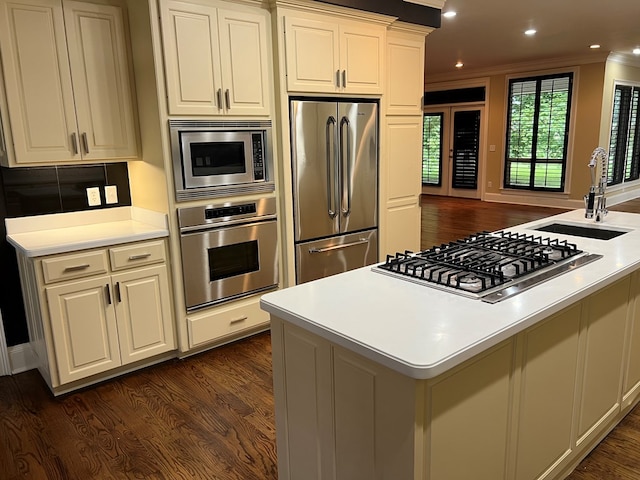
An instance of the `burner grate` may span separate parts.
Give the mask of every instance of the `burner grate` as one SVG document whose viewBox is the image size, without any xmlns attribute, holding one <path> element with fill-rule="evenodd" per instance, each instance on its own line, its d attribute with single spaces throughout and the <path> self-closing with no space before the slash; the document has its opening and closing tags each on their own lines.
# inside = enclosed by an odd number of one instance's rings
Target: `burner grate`
<svg viewBox="0 0 640 480">
<path fill-rule="evenodd" d="M 515 280 L 553 266 L 583 253 L 576 245 L 563 240 L 544 238 L 540 236 L 504 231 L 494 233 L 480 232 L 462 239 L 415 253 L 408 251 L 394 255 L 388 255 L 386 261 L 373 269 L 420 282 L 475 295 L 483 293 L 511 283 Z"/>
</svg>

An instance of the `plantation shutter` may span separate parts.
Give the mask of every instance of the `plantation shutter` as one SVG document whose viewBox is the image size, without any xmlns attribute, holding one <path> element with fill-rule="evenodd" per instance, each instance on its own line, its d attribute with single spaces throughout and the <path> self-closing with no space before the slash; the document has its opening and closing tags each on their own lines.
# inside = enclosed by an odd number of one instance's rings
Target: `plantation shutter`
<svg viewBox="0 0 640 480">
<path fill-rule="evenodd" d="M 452 187 L 464 189 L 477 189 L 478 167 L 480 127 L 480 110 L 474 110 L 472 111 L 463 111 L 455 112 L 454 117 L 454 139 L 453 164 Z"/>
</svg>

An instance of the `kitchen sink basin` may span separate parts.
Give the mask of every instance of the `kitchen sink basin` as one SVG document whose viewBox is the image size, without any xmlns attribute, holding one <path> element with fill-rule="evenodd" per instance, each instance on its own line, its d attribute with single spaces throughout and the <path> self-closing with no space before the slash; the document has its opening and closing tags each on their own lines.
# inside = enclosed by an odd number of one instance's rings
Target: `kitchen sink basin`
<svg viewBox="0 0 640 480">
<path fill-rule="evenodd" d="M 609 240 L 629 232 L 626 230 L 614 230 L 597 227 L 581 226 L 572 224 L 558 223 L 551 223 L 534 229 L 535 230 L 581 237 L 603 240 Z"/>
</svg>

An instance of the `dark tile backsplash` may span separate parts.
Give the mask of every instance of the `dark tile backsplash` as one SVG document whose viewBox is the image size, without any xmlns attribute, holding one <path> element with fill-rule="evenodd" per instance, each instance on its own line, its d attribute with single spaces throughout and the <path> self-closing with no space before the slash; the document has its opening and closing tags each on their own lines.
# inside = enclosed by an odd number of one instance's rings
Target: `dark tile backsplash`
<svg viewBox="0 0 640 480">
<path fill-rule="evenodd" d="M 0 303 L 7 342 L 9 346 L 16 345 L 28 342 L 28 335 L 21 293 L 15 250 L 6 240 L 4 219 L 9 218 L 124 206 L 131 206 L 131 198 L 127 165 L 125 161 L 121 163 L 73 166 L 9 168 L 0 167 L 0 214 L 2 218 L 0 230 L 2 237 L 0 244 L 0 264 L 5 288 L 0 289 Z M 100 206 L 89 207 L 86 194 L 86 187 L 99 187 L 102 201 Z M 103 186 L 117 185 L 118 204 L 106 205 Z"/>
</svg>

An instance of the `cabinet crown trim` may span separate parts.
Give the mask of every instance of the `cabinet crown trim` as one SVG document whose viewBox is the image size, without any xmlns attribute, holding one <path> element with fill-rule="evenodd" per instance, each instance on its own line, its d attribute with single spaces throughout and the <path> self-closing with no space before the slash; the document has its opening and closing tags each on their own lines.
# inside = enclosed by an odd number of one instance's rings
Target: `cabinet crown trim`
<svg viewBox="0 0 640 480">
<path fill-rule="evenodd" d="M 272 10 L 287 9 L 295 10 L 303 12 L 321 14 L 329 14 L 335 16 L 336 20 L 361 21 L 365 21 L 371 23 L 376 23 L 387 26 L 396 21 L 398 17 L 391 16 L 370 12 L 344 7 L 328 4 L 322 4 L 316 1 L 302 0 L 270 0 L 272 6 Z"/>
</svg>

